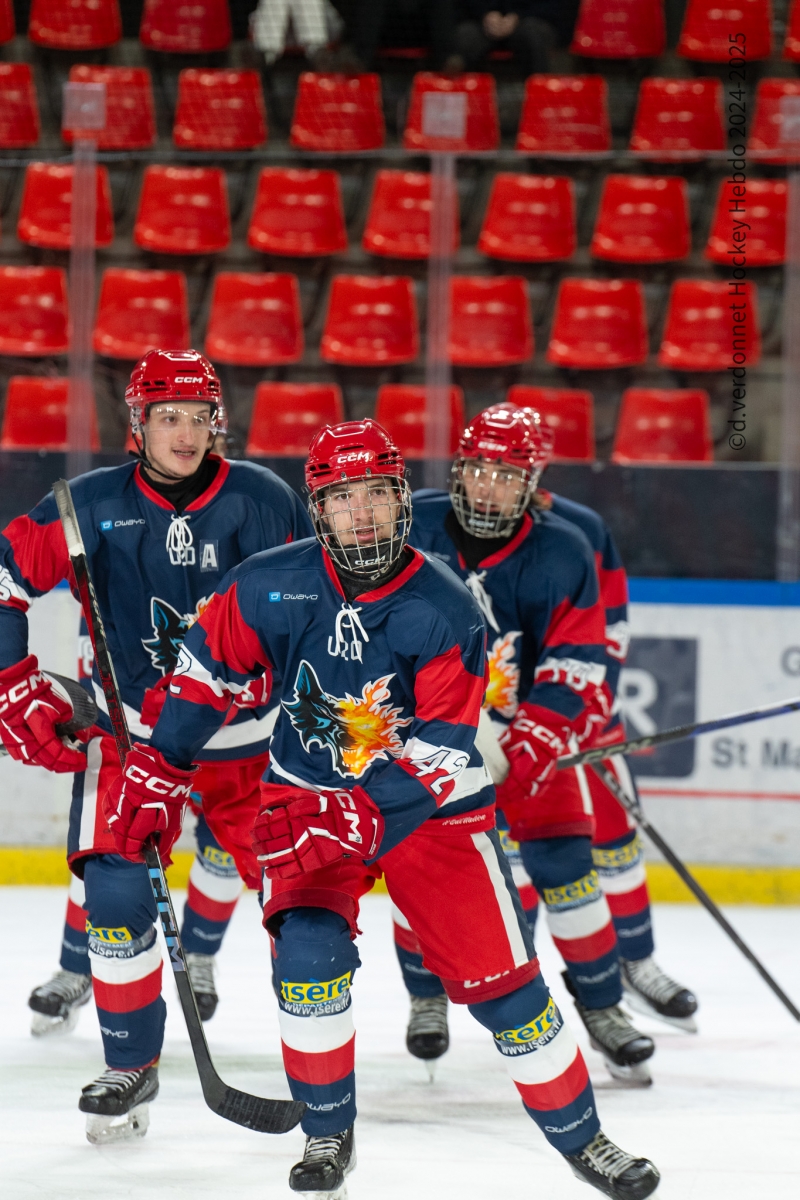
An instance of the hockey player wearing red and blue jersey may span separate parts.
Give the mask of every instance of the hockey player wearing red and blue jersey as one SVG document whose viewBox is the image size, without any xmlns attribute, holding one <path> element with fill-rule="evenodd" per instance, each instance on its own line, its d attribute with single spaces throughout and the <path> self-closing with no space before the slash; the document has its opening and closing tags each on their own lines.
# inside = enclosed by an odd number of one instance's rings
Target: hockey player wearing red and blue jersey
<svg viewBox="0 0 800 1200">
<path fill-rule="evenodd" d="M 531 504 L 540 474 L 549 459 L 552 437 L 537 416 L 500 404 L 482 412 L 464 431 L 453 467 L 450 492 L 424 490 L 415 494 L 414 544 L 445 561 L 462 578 L 478 600 L 487 627 L 489 678 L 484 706 L 511 766 L 506 780 L 498 788 L 497 798 L 526 873 L 517 877 L 528 916 L 535 919 L 538 892 L 542 895 L 552 936 L 566 964 L 565 980 L 594 1044 L 602 1052 L 611 1073 L 627 1082 L 650 1082 L 643 1064 L 654 1052 L 653 1040 L 639 1033 L 618 1006 L 622 996 L 618 946 L 611 914 L 592 861 L 591 844 L 595 826 L 589 787 L 582 769 L 556 773 L 556 759 L 610 719 L 613 697 L 607 674 L 606 622 L 592 548 L 576 525 Z M 446 998 L 439 981 L 426 973 L 412 933 L 405 928 L 402 912 L 395 915 L 395 943 L 412 1007 L 407 1039 L 410 1051 L 423 1058 L 437 1058 L 447 1047 Z"/>
<path fill-rule="evenodd" d="M 172 353 L 150 351 L 135 368 L 126 395 L 141 459 L 123 466 L 91 472 L 71 482 L 72 493 L 131 733 L 142 742 L 149 737 L 186 632 L 205 608 L 225 574 L 253 552 L 306 537 L 312 528 L 298 496 L 272 473 L 250 463 L 229 463 L 208 451 L 227 421 L 218 378 L 209 362 L 195 351 Z M 72 872 L 84 880 L 91 974 L 108 1069 L 80 1096 L 90 1140 L 106 1142 L 146 1131 L 146 1103 L 156 1095 L 165 1013 L 161 990 L 162 962 L 154 925 L 156 913 L 145 867 L 119 857 L 99 801 L 119 771 L 119 760 L 97 675 L 93 687 L 101 715 L 82 749 L 61 740 L 54 729 L 68 711 L 27 648 L 27 610 L 37 597 L 73 577 L 52 492 L 32 512 L 13 521 L 0 537 L 0 735 L 8 752 L 21 762 L 75 774 L 67 855 Z M 274 718 L 255 680 L 225 723 L 197 753 L 199 768 L 189 791 L 200 793 L 207 827 L 251 886 L 259 886 L 260 870 L 251 852 L 250 836 Z"/>
<path fill-rule="evenodd" d="M 134 746 L 122 778 L 114 782 L 104 802 L 119 850 L 136 859 L 148 834 L 158 830 L 166 848 L 179 835 L 182 801 L 167 794 L 192 784 L 190 764 L 224 719 L 234 696 L 266 672 L 274 675 L 281 699 L 253 842 L 268 879 L 263 920 L 272 937 L 284 1063 L 292 1095 L 307 1102 L 305 1158 L 290 1171 L 294 1191 L 337 1194 L 354 1162 L 355 1077 L 351 985 L 360 960 L 355 946 L 359 901 L 381 874 L 423 947 L 426 965 L 441 976 L 451 1000 L 464 1004 L 492 1034 L 530 1115 L 579 1176 L 609 1195 L 631 1200 L 651 1194 L 660 1178 L 651 1163 L 622 1153 L 601 1131 L 585 1063 L 541 976 L 524 914 L 494 827 L 494 788 L 474 741 L 485 687 L 485 630 L 478 605 L 459 579 L 436 559 L 407 546 L 411 510 L 403 460 L 387 433 L 370 420 L 325 428 L 312 442 L 305 474 L 317 538 L 259 554 L 231 572 L 185 639 L 166 703 L 148 747 Z M 147 806 L 155 788 L 164 794 L 163 811 Z"/>
</svg>

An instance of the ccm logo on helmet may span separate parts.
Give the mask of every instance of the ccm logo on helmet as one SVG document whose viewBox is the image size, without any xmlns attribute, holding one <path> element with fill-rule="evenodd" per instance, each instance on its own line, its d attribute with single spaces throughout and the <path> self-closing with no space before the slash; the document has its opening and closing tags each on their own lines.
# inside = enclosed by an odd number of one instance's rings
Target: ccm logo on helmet
<svg viewBox="0 0 800 1200">
<path fill-rule="evenodd" d="M 346 454 L 335 455 L 335 461 L 338 463 L 349 463 L 363 461 L 369 461 L 372 456 L 369 452 L 359 451 Z"/>
<path fill-rule="evenodd" d="M 176 376 L 174 382 L 177 384 L 181 383 L 190 384 L 198 384 L 203 382 L 203 377 L 199 376 Z"/>
<path fill-rule="evenodd" d="M 45 681 L 44 675 L 37 671 L 28 678 L 17 683 L 10 688 L 7 693 L 0 694 L 0 713 L 6 712 L 10 704 L 16 704 L 23 699 L 40 684 Z"/>
<path fill-rule="evenodd" d="M 191 783 L 173 785 L 171 782 L 149 774 L 141 768 L 134 766 L 128 768 L 125 773 L 125 777 L 136 783 L 143 783 L 148 790 L 160 795 L 165 795 L 175 798 L 183 795 L 188 798 L 191 793 Z"/>
</svg>

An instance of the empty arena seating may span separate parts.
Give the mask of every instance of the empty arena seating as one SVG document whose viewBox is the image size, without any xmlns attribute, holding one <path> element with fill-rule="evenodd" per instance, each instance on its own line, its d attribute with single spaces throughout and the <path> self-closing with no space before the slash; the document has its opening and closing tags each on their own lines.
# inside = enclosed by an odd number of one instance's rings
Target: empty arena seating
<svg viewBox="0 0 800 1200">
<path fill-rule="evenodd" d="M 149 349 L 182 350 L 189 348 L 190 334 L 186 280 L 182 272 L 174 272 L 109 268 L 103 273 L 93 338 L 95 352 L 112 358 L 136 360 Z"/>
<path fill-rule="evenodd" d="M 608 87 L 605 79 L 599 75 L 565 76 L 541 74 L 532 76 L 527 80 L 516 143 L 517 150 L 545 156 L 575 157 L 605 155 L 611 150 L 611 131 L 608 110 Z"/>
<path fill-rule="evenodd" d="M 408 259 L 422 259 L 428 257 L 430 249 L 431 178 L 428 173 L 390 170 L 382 170 L 377 172 L 362 243 L 364 249 L 373 254 Z M 456 249 L 459 243 L 458 204 L 456 196 L 455 224 L 452 248 Z"/>
<path fill-rule="evenodd" d="M 232 37 L 228 0 L 145 0 L 139 36 L 143 45 L 150 49 L 167 53 L 188 54 L 209 53 L 226 49 Z"/>
<path fill-rule="evenodd" d="M 223 250 L 229 245 L 231 233 L 225 172 L 218 168 L 175 167 L 151 165 L 145 171 L 134 230 L 134 241 L 144 249 L 161 253 L 182 255 L 212 253 Z"/>
<path fill-rule="evenodd" d="M 783 124 L 781 110 L 781 101 L 786 96 L 800 96 L 800 80 L 792 79 L 766 78 L 757 84 L 755 110 L 751 123 L 747 143 L 747 154 L 752 160 L 779 163 L 787 163 L 787 149 L 782 143 Z"/>
<path fill-rule="evenodd" d="M 290 144 L 300 149 L 333 152 L 354 152 L 378 149 L 383 145 L 385 138 L 380 79 L 376 73 L 351 76 L 305 72 L 299 79 L 290 136 Z"/>
<path fill-rule="evenodd" d="M 594 425 L 594 402 L 591 392 L 578 389 L 515 385 L 509 389 L 507 397 L 509 402 L 522 407 L 531 407 L 538 411 L 545 422 L 554 432 L 554 460 L 591 461 L 596 456 Z"/>
<path fill-rule="evenodd" d="M 154 145 L 156 134 L 156 126 L 152 86 L 150 74 L 146 69 L 110 66 L 75 65 L 70 69 L 69 80 L 76 83 L 101 83 L 105 85 L 106 120 L 104 128 L 96 133 L 98 150 L 110 151 L 146 149 Z M 62 135 L 68 144 L 73 140 L 71 130 L 64 128 Z"/>
<path fill-rule="evenodd" d="M 611 174 L 605 180 L 590 252 L 595 257 L 620 262 L 659 262 L 684 259 L 691 249 L 688 196 L 685 180 L 680 178 Z"/>
<path fill-rule="evenodd" d="M 248 366 L 267 366 L 296 362 L 302 357 L 304 346 L 298 282 L 294 274 L 221 272 L 215 278 L 205 346 L 206 352 L 212 360 Z"/>
<path fill-rule="evenodd" d="M 534 345 L 529 301 L 526 282 L 523 278 L 515 276 L 488 277 L 480 276 L 454 276 L 450 282 L 450 322 L 448 343 L 450 360 L 454 365 L 480 367 L 501 366 L 524 362 L 532 357 Z"/>
<path fill-rule="evenodd" d="M 650 77 L 642 80 L 629 148 L 633 153 L 659 161 L 699 160 L 710 154 L 723 152 L 726 146 L 722 120 L 722 83 L 716 78 L 679 79 Z"/>
<path fill-rule="evenodd" d="M 421 72 L 414 76 L 409 104 L 408 117 L 403 138 L 403 146 L 409 150 L 449 151 L 466 153 L 495 150 L 499 144 L 500 137 L 495 80 L 490 74 L 473 73 L 450 77 L 427 72 Z M 434 117 L 426 98 L 431 94 L 450 98 L 440 102 L 453 124 L 451 134 L 441 132 L 450 122 L 441 127 L 436 122 L 442 117 Z"/>
<path fill-rule="evenodd" d="M 648 346 L 642 284 L 633 280 L 568 279 L 563 280 L 559 288 L 547 359 L 557 365 L 582 369 L 633 366 L 644 362 L 647 358 Z"/>
<path fill-rule="evenodd" d="M 783 50 L 783 58 L 789 61 L 800 61 L 800 3 L 796 0 L 792 0 L 786 32 Z"/>
<path fill-rule="evenodd" d="M 176 146 L 186 149 L 225 150 L 244 150 L 263 145 L 267 138 L 267 120 L 259 73 L 253 70 L 210 70 L 186 69 L 180 72 L 177 108 L 173 130 L 173 139 Z"/>
<path fill-rule="evenodd" d="M 11 40 L 15 35 L 15 24 L 13 7 L 11 0 L 0 0 L 0 44 L 3 44 Z"/>
<path fill-rule="evenodd" d="M 14 376 L 8 382 L 2 428 L 0 432 L 0 449 L 8 450 L 31 449 L 62 452 L 67 450 L 67 408 L 69 381 L 65 378 L 30 376 Z M 97 427 L 96 414 L 93 409 L 91 416 L 91 450 L 98 453 L 101 448 Z"/>
<path fill-rule="evenodd" d="M 574 184 L 570 178 L 562 176 L 542 176 L 498 172 L 494 177 L 491 191 L 477 245 L 478 250 L 489 257 L 520 262 L 536 262 L 568 259 L 575 253 L 577 241 Z"/>
<path fill-rule="evenodd" d="M 752 178 L 747 181 L 746 208 L 742 204 L 742 197 L 734 195 L 733 189 L 739 186 L 727 180 L 721 183 L 708 241 L 704 253 L 708 260 L 728 266 L 736 265 L 735 260 L 744 251 L 747 265 L 751 267 L 776 266 L 785 262 L 786 253 L 787 181 L 777 179 L 765 180 Z M 743 221 L 747 226 L 744 244 L 733 241 L 734 221 Z"/>
<path fill-rule="evenodd" d="M 342 205 L 339 174 L 332 170 L 265 168 L 260 173 L 247 239 L 252 248 L 265 253 L 288 256 L 314 256 L 329 255 L 346 249 L 348 244 Z"/>
<path fill-rule="evenodd" d="M 391 434 L 404 456 L 411 459 L 421 459 L 425 457 L 426 405 L 426 388 L 421 386 L 386 384 L 378 390 L 375 418 Z M 465 412 L 463 390 L 459 387 L 452 385 L 449 389 L 449 454 L 456 453 L 460 436 L 465 426 Z"/>
<path fill-rule="evenodd" d="M 16 234 L 20 241 L 42 248 L 68 250 L 71 244 L 72 225 L 71 221 L 73 166 L 45 163 L 32 163 L 27 167 Z M 110 187 L 107 167 L 101 166 L 96 169 L 96 202 L 95 245 L 99 247 L 111 245 L 114 235 Z"/>
<path fill-rule="evenodd" d="M 737 59 L 731 57 L 731 43 L 734 36 L 743 53 L 738 63 L 752 62 L 770 57 L 772 50 L 772 16 L 770 0 L 738 0 L 734 7 L 716 0 L 688 0 L 677 50 L 679 57 L 706 62 L 720 62 L 737 66 Z"/>
<path fill-rule="evenodd" d="M 737 363 L 753 368 L 760 360 L 761 348 L 756 286 L 750 282 L 740 283 L 737 296 L 731 293 L 728 281 L 677 280 L 671 291 L 664 333 L 658 357 L 659 364 L 681 370 L 708 371 L 725 371 Z M 743 305 L 738 316 L 732 309 L 732 304 Z M 743 359 L 733 358 L 737 352 L 744 355 Z"/>
<path fill-rule="evenodd" d="M 628 388 L 623 393 L 611 459 L 619 463 L 648 462 L 713 462 L 713 451 L 710 426 L 709 394 L 703 389 L 676 389 Z"/>
<path fill-rule="evenodd" d="M 66 51 L 88 51 L 110 46 L 118 42 L 122 35 L 122 24 L 117 0 L 62 0 L 32 0 L 28 31 L 28 37 L 33 42 L 50 49 Z"/>
<path fill-rule="evenodd" d="M 0 354 L 27 357 L 62 355 L 68 351 L 68 310 L 66 273 L 62 268 L 33 266 L 19 267 L 0 267 Z"/>
<path fill-rule="evenodd" d="M 571 53 L 584 56 L 614 59 L 659 57 L 664 51 L 667 39 L 662 0 L 582 0 L 570 49 Z"/>
<path fill-rule="evenodd" d="M 246 449 L 247 456 L 306 456 L 310 442 L 315 433 L 326 424 L 334 424 L 344 419 L 344 409 L 340 388 L 334 384 L 295 384 L 275 382 L 264 382 L 257 387 Z"/>
<path fill-rule="evenodd" d="M 355 366 L 395 365 L 410 362 L 417 358 L 419 350 L 419 337 L 416 304 L 412 279 L 406 277 L 336 275 L 332 282 L 328 309 L 319 353 L 323 360 Z"/>
<path fill-rule="evenodd" d="M 35 145 L 39 141 L 40 131 L 38 107 L 30 66 L 24 63 L 0 63 L 0 149 L 8 150 L 19 149 Z"/>
</svg>

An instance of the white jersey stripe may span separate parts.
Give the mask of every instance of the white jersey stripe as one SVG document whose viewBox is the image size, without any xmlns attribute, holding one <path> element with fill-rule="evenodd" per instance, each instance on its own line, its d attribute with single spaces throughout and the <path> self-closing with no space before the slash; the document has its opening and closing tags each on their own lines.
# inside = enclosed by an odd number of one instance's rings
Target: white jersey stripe
<svg viewBox="0 0 800 1200">
<path fill-rule="evenodd" d="M 471 834 L 473 843 L 483 859 L 493 888 L 508 939 L 515 967 L 521 967 L 529 961 L 529 955 L 520 929 L 518 915 L 497 857 L 497 851 L 494 843 L 485 832 Z"/>
<path fill-rule="evenodd" d="M 84 907 L 85 901 L 85 887 L 84 882 L 75 875 L 70 875 L 69 897 L 72 902 L 80 907 Z"/>
<path fill-rule="evenodd" d="M 95 831 L 97 814 L 99 777 L 102 761 L 101 738 L 92 738 L 87 745 L 87 767 L 84 774 L 78 851 L 91 850 L 95 844 Z"/>
</svg>

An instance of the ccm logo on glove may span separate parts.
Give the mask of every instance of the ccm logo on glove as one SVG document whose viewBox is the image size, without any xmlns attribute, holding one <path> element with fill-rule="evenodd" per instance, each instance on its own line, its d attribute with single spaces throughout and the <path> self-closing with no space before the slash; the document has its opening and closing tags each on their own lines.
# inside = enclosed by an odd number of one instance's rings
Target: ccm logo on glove
<svg viewBox="0 0 800 1200">
<path fill-rule="evenodd" d="M 73 706 L 65 690 L 40 670 L 36 656 L 28 655 L 25 659 L 0 672 L 0 737 L 9 755 L 16 760 L 29 765 L 37 765 L 58 773 L 75 772 L 85 770 L 86 758 L 77 750 L 77 744 L 61 738 L 55 727 L 68 723 L 74 714 Z"/>
<path fill-rule="evenodd" d="M 124 771 L 110 785 L 103 800 L 103 810 L 118 853 L 130 861 L 142 861 L 144 843 L 157 834 L 159 847 L 164 864 L 169 866 L 171 849 L 180 834 L 185 807 L 191 794 L 193 777 L 197 768 L 184 770 L 169 763 L 158 750 L 137 742 L 129 753 Z"/>
</svg>

